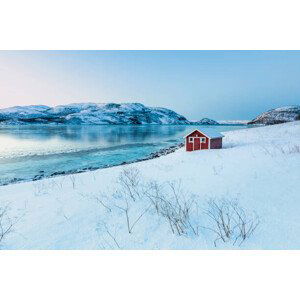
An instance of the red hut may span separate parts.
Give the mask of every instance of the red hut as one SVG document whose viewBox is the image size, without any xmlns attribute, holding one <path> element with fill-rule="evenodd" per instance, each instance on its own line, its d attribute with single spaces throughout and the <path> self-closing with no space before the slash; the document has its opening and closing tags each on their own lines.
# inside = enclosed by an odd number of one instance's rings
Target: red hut
<svg viewBox="0 0 300 300">
<path fill-rule="evenodd" d="M 185 139 L 186 151 L 191 151 L 209 149 L 218 149 L 222 148 L 222 139 L 224 136 L 218 132 L 215 131 L 211 129 L 207 129 L 203 130 L 195 130 L 185 136 Z"/>
</svg>

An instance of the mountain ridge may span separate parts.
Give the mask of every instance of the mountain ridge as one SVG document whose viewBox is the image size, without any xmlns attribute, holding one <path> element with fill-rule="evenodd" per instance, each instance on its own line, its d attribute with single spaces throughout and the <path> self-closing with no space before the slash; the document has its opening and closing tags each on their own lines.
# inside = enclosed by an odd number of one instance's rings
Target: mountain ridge
<svg viewBox="0 0 300 300">
<path fill-rule="evenodd" d="M 170 109 L 159 107 L 148 107 L 140 103 L 90 103 L 73 103 L 65 105 L 60 105 L 52 107 L 43 105 L 15 106 L 8 108 L 0 109 L 0 124 L 9 125 L 38 124 L 67 124 L 78 125 L 82 124 L 93 125 L 127 125 L 158 124 L 181 125 L 218 125 L 218 122 L 207 118 L 204 118 L 197 122 L 190 121 L 183 116 Z"/>
<path fill-rule="evenodd" d="M 272 125 L 277 124 L 294 121 L 300 120 L 300 105 L 292 105 L 290 106 L 286 106 L 273 109 L 267 111 L 259 115 L 248 123 L 249 124 L 253 124 Z"/>
</svg>

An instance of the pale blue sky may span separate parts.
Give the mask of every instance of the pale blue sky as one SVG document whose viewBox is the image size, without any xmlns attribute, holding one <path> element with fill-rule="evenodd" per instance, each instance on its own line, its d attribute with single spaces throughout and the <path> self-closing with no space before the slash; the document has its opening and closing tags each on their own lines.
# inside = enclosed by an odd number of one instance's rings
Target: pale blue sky
<svg viewBox="0 0 300 300">
<path fill-rule="evenodd" d="M 249 119 L 266 110 L 280 106 L 300 104 L 300 51 L 0 51 L 0 107 L 19 105 L 44 104 L 49 106 L 77 102 L 140 102 L 149 106 L 160 106 L 172 109 L 190 119 L 196 120 L 206 116 L 215 119 Z"/>
</svg>

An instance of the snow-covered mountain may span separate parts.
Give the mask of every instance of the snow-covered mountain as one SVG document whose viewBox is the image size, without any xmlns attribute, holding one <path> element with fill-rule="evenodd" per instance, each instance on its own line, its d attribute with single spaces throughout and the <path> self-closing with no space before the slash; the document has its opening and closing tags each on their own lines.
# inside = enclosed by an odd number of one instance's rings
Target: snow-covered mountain
<svg viewBox="0 0 300 300">
<path fill-rule="evenodd" d="M 184 117 L 171 110 L 165 108 L 149 107 L 139 103 L 74 103 L 76 104 L 63 105 L 52 107 L 39 105 L 25 106 L 18 106 L 4 109 L 0 109 L 0 124 L 86 124 L 97 124 L 101 125 L 112 124 L 116 125 L 145 124 L 204 124 L 215 125 L 219 123 L 206 118 L 196 122 L 191 122 Z"/>
<path fill-rule="evenodd" d="M 109 103 L 100 104 L 94 103 L 75 103 L 77 104 L 62 105 L 54 107 L 42 106 L 19 106 L 0 110 L 0 122 L 7 124 L 49 123 L 52 124 L 189 124 L 189 121 L 183 116 L 171 110 L 163 108 L 151 108 L 139 103 L 121 103 L 123 104 Z"/>
<path fill-rule="evenodd" d="M 294 106 L 289 106 L 273 109 L 261 114 L 247 124 L 259 124 L 270 125 L 288 122 L 299 120 L 300 120 L 300 108 L 299 104 Z"/>
<path fill-rule="evenodd" d="M 216 121 L 208 118 L 202 118 L 201 120 L 193 122 L 190 123 L 193 123 L 195 125 L 218 125 L 220 124 Z"/>
<path fill-rule="evenodd" d="M 47 106 L 37 105 L 32 105 L 30 106 L 17 106 L 9 108 L 1 109 L 0 110 L 0 122 L 5 121 L 11 121 L 24 120 L 24 121 L 28 120 L 46 118 L 47 114 L 46 112 L 51 108 Z"/>
</svg>

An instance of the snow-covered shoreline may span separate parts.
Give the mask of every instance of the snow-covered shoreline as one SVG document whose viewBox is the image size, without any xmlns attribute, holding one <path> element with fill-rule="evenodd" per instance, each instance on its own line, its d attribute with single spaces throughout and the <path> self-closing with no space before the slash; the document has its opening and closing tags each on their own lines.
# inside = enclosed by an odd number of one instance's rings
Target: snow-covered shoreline
<svg viewBox="0 0 300 300">
<path fill-rule="evenodd" d="M 0 187 L 0 198 L 2 207 L 6 206 L 9 218 L 15 221 L 12 232 L 1 242 L 3 249 L 182 249 L 215 249 L 212 234 L 201 229 L 197 236 L 179 236 L 173 233 L 164 219 L 155 214 L 152 209 L 146 210 L 150 202 L 145 199 L 134 205 L 131 212 L 133 220 L 142 212 L 146 211 L 135 225 L 134 230 L 129 234 L 126 228 L 126 221 L 122 211 L 113 209 L 113 195 L 118 188 L 118 177 L 123 170 L 136 169 L 142 182 L 157 181 L 160 185 L 169 182 L 179 182 L 185 191 L 195 196 L 199 211 L 197 222 L 203 227 L 204 218 L 201 212 L 212 198 L 218 200 L 224 199 L 237 201 L 243 208 L 250 212 L 255 211 L 260 218 L 260 223 L 254 234 L 241 245 L 241 249 L 300 249 L 300 225 L 299 220 L 300 204 L 299 200 L 300 140 L 300 122 L 293 122 L 284 124 L 225 132 L 224 148 L 219 150 L 211 150 L 188 153 L 180 149 L 168 155 L 128 165 L 75 174 Z M 229 243 L 218 243 L 217 248 L 240 248 Z"/>
<path fill-rule="evenodd" d="M 12 180 L 11 182 L 3 183 L 0 182 L 0 187 L 9 185 L 14 184 L 29 182 L 34 182 L 39 180 L 48 179 L 54 178 L 60 176 L 64 176 L 78 174 L 93 171 L 120 166 L 130 165 L 135 163 L 153 159 L 175 152 L 178 149 L 184 146 L 184 143 L 177 143 L 175 144 L 170 146 L 162 149 L 158 151 L 156 151 L 145 157 L 137 159 L 133 161 L 125 161 L 119 164 L 114 165 L 110 165 L 98 167 L 90 167 L 82 169 L 80 169 L 72 171 L 57 171 L 49 176 L 47 176 L 42 173 L 38 175 L 37 175 L 31 179 L 27 179 Z"/>
</svg>

